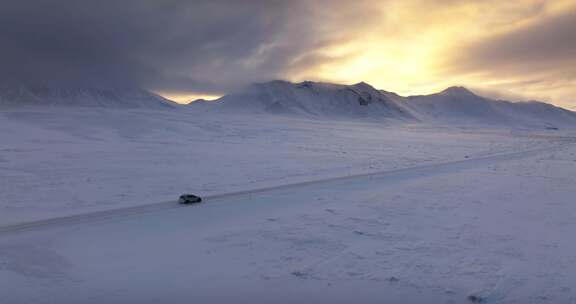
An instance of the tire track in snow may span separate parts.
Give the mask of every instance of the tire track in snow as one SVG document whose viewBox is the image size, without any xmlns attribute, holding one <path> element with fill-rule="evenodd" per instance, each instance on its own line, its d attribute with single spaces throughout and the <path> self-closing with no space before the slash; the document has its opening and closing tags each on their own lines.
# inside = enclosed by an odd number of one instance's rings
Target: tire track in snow
<svg viewBox="0 0 576 304">
<path fill-rule="evenodd" d="M 576 138 L 569 137 L 548 147 L 519 151 L 502 153 L 481 157 L 450 161 L 418 166 L 351 175 L 328 178 L 247 190 L 203 196 L 203 204 L 229 199 L 276 191 L 301 188 L 306 186 L 323 185 L 345 181 L 355 181 L 367 178 L 381 178 L 388 177 L 436 175 L 448 170 L 452 170 L 472 168 L 482 164 L 519 159 L 570 146 L 576 143 Z M 182 206 L 173 201 L 167 201 L 152 204 L 106 210 L 34 221 L 0 226 L 0 236 L 21 232 L 39 230 L 43 228 L 56 227 L 122 217 L 178 208 L 189 208 L 193 206 Z"/>
</svg>

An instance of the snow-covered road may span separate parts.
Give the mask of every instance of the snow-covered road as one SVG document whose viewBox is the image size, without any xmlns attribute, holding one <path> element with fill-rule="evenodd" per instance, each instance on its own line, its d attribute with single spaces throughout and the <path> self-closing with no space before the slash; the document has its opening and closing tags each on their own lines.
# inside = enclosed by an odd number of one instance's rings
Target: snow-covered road
<svg viewBox="0 0 576 304">
<path fill-rule="evenodd" d="M 388 170 L 357 174 L 321 179 L 304 181 L 255 189 L 246 189 L 240 191 L 203 196 L 204 203 L 222 200 L 233 200 L 243 196 L 251 196 L 257 194 L 282 190 L 297 190 L 302 187 L 308 186 L 330 184 L 336 182 L 358 182 L 363 180 L 388 176 L 395 178 L 399 176 L 409 176 L 434 173 L 440 170 L 452 170 L 464 167 L 477 166 L 487 162 L 492 163 L 528 157 L 532 155 L 556 149 L 576 143 L 576 138 L 559 136 L 545 136 L 549 139 L 554 139 L 558 142 L 546 147 L 514 152 L 500 153 L 493 155 L 475 158 L 467 158 L 463 159 L 392 170 Z M 158 211 L 180 207 L 175 201 L 167 201 L 131 207 L 115 208 L 106 210 L 45 219 L 6 225 L 0 225 L 0 234 L 43 229 L 47 227 L 66 225 L 111 218 Z"/>
<path fill-rule="evenodd" d="M 0 303 L 242 303 L 464 303 L 475 297 L 487 303 L 572 303 L 576 301 L 576 245 L 571 240 L 576 227 L 576 148 L 570 144 L 560 144 L 548 149 L 425 167 L 385 174 L 338 180 L 221 198 L 201 205 L 160 210 L 70 225 L 55 225 L 39 231 L 0 234 Z"/>
</svg>

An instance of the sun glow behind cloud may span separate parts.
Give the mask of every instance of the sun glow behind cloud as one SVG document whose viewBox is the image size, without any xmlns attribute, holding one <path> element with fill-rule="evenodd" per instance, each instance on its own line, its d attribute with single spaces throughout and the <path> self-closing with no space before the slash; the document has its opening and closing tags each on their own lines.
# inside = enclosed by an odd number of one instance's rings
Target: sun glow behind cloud
<svg viewBox="0 0 576 304">
<path fill-rule="evenodd" d="M 296 81 L 310 78 L 320 80 L 347 83 L 366 81 L 379 88 L 407 95 L 432 93 L 453 85 L 464 85 L 504 97 L 519 99 L 542 98 L 566 105 L 570 98 L 575 102 L 574 89 L 557 79 L 554 66 L 547 66 L 532 73 L 519 73 L 503 71 L 496 59 L 493 67 L 488 59 L 474 67 L 468 64 L 475 61 L 475 54 L 468 56 L 471 50 L 495 37 L 510 35 L 576 9 L 576 0 L 560 1 L 526 0 L 520 1 L 440 1 L 404 0 L 400 1 L 374 1 L 370 14 L 379 16 L 377 22 L 358 28 L 356 34 L 348 36 L 348 40 L 329 45 L 319 51 L 324 56 L 334 59 L 287 76 Z M 528 66 L 536 63 L 526 62 Z"/>
<path fill-rule="evenodd" d="M 164 97 L 181 104 L 187 104 L 194 101 L 201 99 L 210 101 L 213 100 L 217 99 L 223 95 L 209 94 L 198 94 L 182 93 L 160 92 L 155 92 L 158 94 Z"/>
</svg>

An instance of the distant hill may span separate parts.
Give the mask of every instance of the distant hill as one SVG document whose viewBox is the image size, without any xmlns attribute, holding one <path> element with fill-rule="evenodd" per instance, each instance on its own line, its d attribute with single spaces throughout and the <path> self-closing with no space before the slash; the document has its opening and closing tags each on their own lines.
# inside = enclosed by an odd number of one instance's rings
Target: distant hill
<svg viewBox="0 0 576 304">
<path fill-rule="evenodd" d="M 150 108 L 154 109 L 163 108 L 169 108 L 176 105 L 174 102 L 148 91 L 140 89 L 108 89 L 86 88 L 67 88 L 40 86 L 15 86 L 11 87 L 0 87 L 0 107 L 41 106 L 82 107 L 130 108 Z"/>
<path fill-rule="evenodd" d="M 480 96 L 463 87 L 450 87 L 443 91 L 435 94 L 418 96 L 410 96 L 405 99 L 406 104 L 411 108 L 420 120 L 439 123 L 507 125 L 518 126 L 548 127 L 553 128 L 557 126 L 576 126 L 576 113 L 553 105 L 541 102 L 513 102 L 501 100 L 496 100 Z"/>
</svg>

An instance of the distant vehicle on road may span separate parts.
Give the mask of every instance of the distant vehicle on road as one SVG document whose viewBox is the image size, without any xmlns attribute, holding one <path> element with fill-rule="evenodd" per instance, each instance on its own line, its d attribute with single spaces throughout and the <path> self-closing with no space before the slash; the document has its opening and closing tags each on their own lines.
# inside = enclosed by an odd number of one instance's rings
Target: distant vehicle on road
<svg viewBox="0 0 576 304">
<path fill-rule="evenodd" d="M 178 202 L 180 204 L 191 204 L 198 203 L 202 202 L 202 199 L 198 196 L 191 194 L 184 194 L 180 196 Z"/>
</svg>

